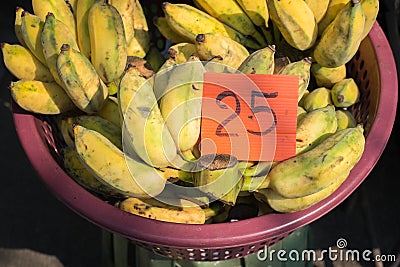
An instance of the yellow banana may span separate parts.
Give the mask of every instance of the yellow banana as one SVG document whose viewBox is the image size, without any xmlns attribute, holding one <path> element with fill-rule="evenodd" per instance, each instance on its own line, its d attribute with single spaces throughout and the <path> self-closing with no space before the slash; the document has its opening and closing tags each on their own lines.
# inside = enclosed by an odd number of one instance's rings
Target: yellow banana
<svg viewBox="0 0 400 267">
<path fill-rule="evenodd" d="M 177 63 L 176 63 L 175 59 L 171 57 L 167 59 L 154 76 L 154 80 L 153 89 L 155 96 L 158 102 L 160 100 L 162 96 L 165 91 L 170 76 L 172 72 L 172 69 L 176 67 Z"/>
<path fill-rule="evenodd" d="M 121 107 L 126 110 L 123 114 L 124 130 L 124 142 L 126 142 L 128 147 L 133 149 L 142 160 L 152 166 L 160 168 L 168 166 L 177 155 L 177 149 L 173 139 L 165 123 L 158 106 L 156 98 L 153 92 L 153 88 L 151 82 L 144 82 L 141 86 L 137 87 L 137 69 L 128 68 L 122 77 L 118 94 L 129 104 L 125 108 L 122 104 Z"/>
<path fill-rule="evenodd" d="M 376 20 L 379 12 L 379 0 L 361 0 L 361 4 L 363 11 L 365 15 L 365 21 L 364 30 L 361 39 L 363 39 L 367 36 Z"/>
<path fill-rule="evenodd" d="M 243 45 L 250 48 L 257 49 L 261 48 L 259 44 L 248 38 L 247 38 L 242 34 L 221 22 L 204 12 L 194 7 L 184 4 L 175 4 L 164 2 L 162 7 L 166 18 L 170 27 L 179 34 L 186 37 L 191 43 L 195 43 L 197 34 L 208 33 L 218 33 L 230 38 Z"/>
<path fill-rule="evenodd" d="M 64 44 L 62 47 L 56 63 L 58 74 L 64 85 L 65 90 L 71 99 L 79 109 L 89 114 L 97 113 L 102 107 L 108 96 L 108 89 L 97 73 L 93 66 L 88 58 L 78 51 L 71 48 L 68 44 Z"/>
<path fill-rule="evenodd" d="M 344 129 L 333 134 L 326 139 L 316 147 L 302 154 L 284 161 L 280 163 L 272 169 L 268 175 L 270 182 L 269 188 L 273 189 L 277 193 L 286 198 L 292 198 L 303 197 L 317 192 L 329 186 L 351 170 L 360 159 L 364 150 L 365 142 L 365 138 L 363 134 L 363 130 L 361 126 Z"/>
<path fill-rule="evenodd" d="M 307 113 L 307 112 L 303 107 L 299 106 L 298 106 L 297 113 L 297 125 L 299 125 L 300 121 L 304 118 Z"/>
<path fill-rule="evenodd" d="M 304 0 L 310 8 L 311 9 L 313 13 L 317 23 L 319 23 L 326 13 L 330 2 L 330 0 Z"/>
<path fill-rule="evenodd" d="M 205 10 L 208 14 L 234 29 L 244 35 L 253 37 L 258 43 L 264 47 L 266 44 L 262 34 L 259 33 L 251 20 L 235 0 L 194 0 L 195 4 Z"/>
<path fill-rule="evenodd" d="M 237 2 L 244 11 L 255 25 L 261 27 L 268 27 L 269 15 L 268 9 L 267 6 L 267 1 L 261 0 L 236 0 Z"/>
<path fill-rule="evenodd" d="M 314 48 L 313 57 L 318 64 L 325 67 L 335 68 L 345 64 L 355 55 L 359 47 L 364 29 L 365 19 L 360 0 L 352 0 L 343 7 L 332 22 L 324 31 L 319 41 Z"/>
<path fill-rule="evenodd" d="M 43 53 L 43 47 L 41 41 L 41 35 L 43 28 L 44 22 L 39 17 L 32 14 L 24 10 L 21 15 L 21 30 L 23 39 L 25 44 L 30 51 L 34 54 L 36 58 L 44 64 L 47 64 L 45 57 Z"/>
<path fill-rule="evenodd" d="M 126 66 L 127 58 L 127 46 L 124 32 L 124 28 L 122 19 L 115 7 L 103 2 L 95 2 L 90 9 L 88 16 L 88 23 L 91 48 L 91 62 L 104 83 L 108 84 L 120 78 Z"/>
<path fill-rule="evenodd" d="M 6 67 L 16 78 L 26 80 L 36 80 L 46 82 L 50 82 L 54 81 L 53 77 L 48 68 L 44 65 L 26 48 L 21 45 L 17 44 L 12 45 L 7 43 L 2 43 L 1 46 L 3 56 L 3 60 Z"/>
<path fill-rule="evenodd" d="M 21 7 L 16 7 L 15 17 L 14 24 L 14 31 L 17 38 L 19 42 L 22 46 L 26 46 L 22 33 L 22 28 L 21 30 L 22 24 L 22 14 L 24 11 L 25 10 Z"/>
<path fill-rule="evenodd" d="M 350 0 L 330 0 L 329 3 L 328 7 L 323 18 L 322 19 L 318 24 L 318 35 L 320 36 L 329 24 L 334 20 L 336 16 L 339 12 Z"/>
<path fill-rule="evenodd" d="M 89 11 L 93 4 L 99 0 L 80 0 L 78 1 L 77 2 L 76 12 L 77 32 L 77 41 L 81 52 L 88 58 L 90 58 L 91 52 L 90 38 L 89 34 L 88 17 Z"/>
<path fill-rule="evenodd" d="M 104 136 L 97 132 L 78 125 L 74 127 L 75 147 L 80 159 L 85 166 L 89 168 L 99 181 L 113 188 L 124 195 L 136 197 L 147 198 L 153 197 L 161 193 L 165 186 L 166 181 L 158 171 L 150 166 L 126 155 L 114 145 Z"/>
<path fill-rule="evenodd" d="M 139 0 L 134 0 L 134 36 L 131 41 L 127 45 L 127 52 L 129 56 L 135 56 L 143 58 L 147 53 L 149 49 L 150 45 L 150 36 L 147 21 L 142 7 Z"/>
<path fill-rule="evenodd" d="M 331 90 L 322 86 L 311 91 L 305 98 L 302 106 L 309 112 L 316 109 L 323 108 L 331 104 L 332 104 L 331 94 Z"/>
<path fill-rule="evenodd" d="M 332 88 L 333 85 L 338 82 L 346 78 L 346 67 L 347 66 L 343 65 L 333 68 L 324 67 L 317 63 L 313 63 L 311 67 L 311 71 L 315 79 L 317 86 L 322 87 Z"/>
<path fill-rule="evenodd" d="M 348 128 L 356 127 L 357 123 L 356 120 L 351 112 L 347 110 L 341 109 L 337 110 L 336 109 L 337 126 L 338 124 L 337 131 Z"/>
<path fill-rule="evenodd" d="M 44 21 L 49 12 L 53 14 L 58 20 L 64 23 L 73 35 L 75 39 L 76 35 L 76 29 L 75 20 L 74 16 L 67 3 L 63 0 L 33 0 L 31 1 L 33 9 L 35 15 L 39 17 Z"/>
<path fill-rule="evenodd" d="M 117 9 L 118 12 L 121 16 L 123 23 L 125 35 L 125 37 L 127 44 L 131 42 L 131 41 L 134 36 L 134 17 L 135 1 L 133 0 L 109 0 L 108 2 Z"/>
<path fill-rule="evenodd" d="M 155 25 L 161 34 L 163 36 L 168 40 L 175 44 L 180 43 L 185 43 L 191 40 L 189 40 L 189 39 L 173 30 L 169 25 L 166 18 L 164 17 L 154 17 L 153 20 L 154 25 Z"/>
<path fill-rule="evenodd" d="M 278 28 L 280 32 L 288 44 L 302 51 L 311 48 L 314 44 L 316 40 L 318 31 L 317 24 L 312 11 L 304 0 L 267 0 L 270 17 L 271 19 Z"/>
<path fill-rule="evenodd" d="M 358 86 L 355 82 L 353 78 L 347 78 L 335 84 L 332 88 L 331 92 L 332 100 L 335 106 L 338 107 L 345 107 L 343 108 L 349 107 L 359 101 L 360 92 Z"/>
<path fill-rule="evenodd" d="M 238 70 L 246 74 L 273 74 L 275 68 L 275 64 L 274 57 L 276 51 L 274 45 L 270 45 L 262 49 L 257 50 L 247 57 L 243 63 L 239 66 Z"/>
<path fill-rule="evenodd" d="M 73 103 L 65 92 L 60 86 L 53 82 L 49 83 L 38 81 L 27 81 L 21 80 L 16 82 L 12 82 L 9 87 L 11 92 L 11 96 L 18 105 L 25 110 L 39 114 L 51 115 L 54 114 L 60 114 L 71 110 L 75 107 Z"/>
<path fill-rule="evenodd" d="M 60 78 L 58 74 L 57 64 L 57 60 L 62 45 L 67 44 L 73 49 L 77 50 L 79 49 L 74 36 L 66 26 L 64 23 L 56 19 L 52 13 L 50 13 L 46 16 L 46 20 L 43 26 L 43 29 L 41 33 L 41 41 L 43 49 L 43 53 L 45 57 L 48 67 L 53 76 L 55 81 L 62 87 L 66 89 L 64 82 Z"/>
<path fill-rule="evenodd" d="M 118 99 L 114 97 L 110 96 L 105 100 L 105 102 L 103 106 L 97 113 L 97 115 L 109 121 L 118 126 L 122 126 L 119 110 L 118 103 Z"/>
<path fill-rule="evenodd" d="M 186 63 L 177 66 L 170 75 L 168 84 L 159 102 L 160 110 L 162 115 L 171 135 L 180 151 L 184 151 L 191 150 L 196 144 L 200 135 L 201 110 L 203 87 L 203 77 L 205 70 L 203 65 L 197 56 L 191 56 Z"/>
<path fill-rule="evenodd" d="M 199 55 L 202 60 L 210 60 L 217 56 L 222 58 L 222 64 L 226 65 L 235 69 L 238 69 L 241 64 L 249 57 L 249 52 L 244 46 L 237 42 L 221 34 L 215 33 L 206 33 L 197 35 L 196 40 L 196 49 Z"/>
<path fill-rule="evenodd" d="M 186 43 L 184 42 L 182 43 L 178 43 L 172 46 L 168 49 L 168 55 L 169 57 L 174 59 L 176 63 L 176 64 L 180 64 L 186 62 L 189 58 L 191 56 L 198 53 L 195 45 L 190 43 Z"/>
<path fill-rule="evenodd" d="M 123 124 L 123 118 L 129 107 L 131 103 L 131 100 L 135 92 L 139 90 L 147 80 L 141 75 L 139 71 L 134 69 L 135 68 L 129 68 L 129 74 L 130 75 L 125 77 L 128 81 L 128 77 L 129 77 L 129 81 L 129 85 L 125 86 L 124 85 L 120 83 L 118 90 L 117 96 L 118 102 L 119 111 L 121 120 L 121 124 Z M 122 77 L 126 76 L 124 74 Z"/>
</svg>

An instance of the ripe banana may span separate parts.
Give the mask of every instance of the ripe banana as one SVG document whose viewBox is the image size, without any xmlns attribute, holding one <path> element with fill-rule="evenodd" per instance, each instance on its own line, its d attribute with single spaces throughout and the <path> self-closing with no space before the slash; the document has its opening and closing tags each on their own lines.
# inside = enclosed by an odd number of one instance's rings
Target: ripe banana
<svg viewBox="0 0 400 267">
<path fill-rule="evenodd" d="M 76 39 L 76 29 L 75 20 L 74 16 L 67 3 L 63 0 L 33 0 L 31 1 L 33 9 L 35 15 L 39 17 L 45 22 L 47 16 L 49 12 L 53 14 L 58 20 L 64 23 Z"/>
<path fill-rule="evenodd" d="M 118 12 L 121 16 L 123 23 L 125 35 L 126 43 L 129 44 L 134 36 L 134 17 L 135 1 L 133 0 L 109 0 L 108 3 L 115 7 Z"/>
<path fill-rule="evenodd" d="M 318 31 L 317 24 L 312 11 L 304 0 L 270 0 L 267 1 L 270 17 L 271 19 L 278 28 L 287 43 L 296 48 L 303 51 L 312 47 L 316 40 Z"/>
<path fill-rule="evenodd" d="M 303 103 L 303 107 L 309 112 L 316 109 L 323 108 L 331 104 L 332 104 L 331 94 L 331 90 L 322 86 L 311 91 L 305 98 Z"/>
<path fill-rule="evenodd" d="M 196 144 L 200 135 L 201 111 L 203 87 L 203 77 L 205 70 L 203 64 L 197 56 L 191 56 L 186 63 L 177 66 L 170 75 L 168 84 L 165 91 L 162 95 L 159 104 L 161 113 L 172 137 L 180 151 L 184 151 L 191 150 Z"/>
<path fill-rule="evenodd" d="M 249 55 L 248 50 L 244 46 L 237 42 L 221 34 L 215 33 L 206 33 L 197 35 L 196 40 L 196 49 L 199 55 L 202 60 L 210 60 L 218 56 L 218 57 L 222 58 L 222 64 L 226 65 L 235 69 L 238 69 L 240 65 L 244 62 Z"/>
<path fill-rule="evenodd" d="M 327 187 L 349 172 L 360 159 L 364 150 L 365 141 L 361 125 L 354 128 L 348 128 L 334 133 L 317 146 L 311 150 L 282 162 L 273 168 L 268 175 L 270 182 L 269 187 L 282 196 L 288 198 L 294 198 L 306 196 L 317 192 Z"/>
<path fill-rule="evenodd" d="M 123 129 L 123 140 L 127 145 L 127 147 L 132 148 L 142 160 L 152 166 L 160 168 L 168 166 L 177 155 L 177 149 L 173 139 L 165 123 L 157 103 L 156 97 L 153 92 L 153 88 L 151 82 L 144 82 L 141 86 L 137 87 L 138 75 L 136 69 L 128 68 L 122 77 L 118 94 L 120 98 L 124 98 L 128 105 L 125 107 L 121 105 L 125 110 L 123 117 L 124 124 Z"/>
<path fill-rule="evenodd" d="M 150 166 L 126 155 L 101 134 L 95 131 L 87 129 L 79 125 L 74 127 L 75 144 L 76 150 L 83 164 L 95 175 L 98 180 L 114 189 L 124 195 L 136 197 L 147 198 L 153 197 L 161 193 L 165 186 L 166 181 L 158 171 Z"/>
<path fill-rule="evenodd" d="M 110 96 L 105 100 L 105 102 L 103 106 L 97 113 L 97 115 L 111 122 L 115 125 L 121 127 L 122 123 L 121 124 L 121 119 L 119 111 L 118 100 L 117 98 Z"/>
<path fill-rule="evenodd" d="M 89 114 L 97 113 L 102 107 L 108 96 L 108 89 L 97 73 L 93 66 L 88 58 L 78 51 L 73 49 L 68 44 L 64 44 L 61 48 L 61 51 L 57 58 L 56 65 L 58 74 L 64 85 L 64 88 L 71 99 L 79 109 Z"/>
<path fill-rule="evenodd" d="M 316 45 L 313 52 L 313 59 L 322 66 L 334 68 L 345 64 L 354 56 L 358 49 L 360 44 L 364 28 L 365 18 L 360 1 L 361 0 L 352 0 L 343 7 L 332 22 L 324 31 L 319 41 Z"/>
<path fill-rule="evenodd" d="M 326 13 L 330 2 L 330 0 L 304 0 L 310 8 L 311 9 L 313 13 L 317 23 L 319 23 Z"/>
<path fill-rule="evenodd" d="M 26 45 L 23 38 L 22 31 L 21 26 L 22 28 L 22 14 L 24 11 L 25 10 L 21 7 L 16 7 L 14 25 L 14 31 L 16 36 L 18 40 L 21 45 L 26 47 Z"/>
<path fill-rule="evenodd" d="M 202 8 L 204 10 L 210 15 L 244 35 L 253 37 L 258 43 L 264 47 L 266 45 L 265 41 L 263 37 L 257 30 L 255 26 L 251 20 L 235 0 L 194 0 L 195 5 Z"/>
<path fill-rule="evenodd" d="M 261 0 L 236 0 L 237 2 L 244 11 L 255 25 L 261 27 L 268 27 L 269 15 L 268 9 L 267 6 L 267 1 Z"/>
<path fill-rule="evenodd" d="M 131 41 L 127 45 L 127 52 L 128 56 L 135 56 L 143 58 L 147 53 L 149 49 L 150 45 L 150 36 L 147 21 L 142 7 L 139 0 L 134 0 L 134 36 Z"/>
<path fill-rule="evenodd" d="M 95 2 L 97 2 L 100 0 L 78 0 L 77 3 L 76 12 L 76 16 L 77 40 L 80 50 L 87 58 L 90 58 L 91 52 L 90 38 L 89 34 L 88 17 L 89 11 Z"/>
<path fill-rule="evenodd" d="M 304 118 L 307 113 L 307 112 L 303 107 L 299 106 L 298 106 L 297 113 L 297 125 L 299 125 L 300 121 Z"/>
<path fill-rule="evenodd" d="M 60 114 L 72 110 L 75 106 L 63 89 L 57 84 L 55 82 L 47 83 L 39 81 L 27 81 L 21 80 L 16 82 L 12 82 L 9 87 L 11 92 L 11 95 L 13 99 L 19 106 L 25 110 L 39 114 L 51 115 L 54 114 Z"/>
<path fill-rule="evenodd" d="M 29 13 L 28 11 L 23 11 L 21 15 L 21 31 L 24 43 L 35 56 L 36 58 L 44 64 L 47 64 L 45 57 L 43 53 L 43 47 L 41 41 L 41 35 L 43 28 L 44 23 L 39 17 Z"/>
<path fill-rule="evenodd" d="M 103 2 L 95 2 L 90 9 L 88 16 L 88 22 L 91 50 L 91 62 L 104 83 L 108 84 L 120 78 L 125 68 L 127 60 L 127 46 L 124 31 L 123 21 L 117 10 L 112 6 Z"/>
<path fill-rule="evenodd" d="M 195 43 L 197 35 L 203 33 L 219 33 L 230 38 L 247 47 L 255 49 L 261 49 L 260 45 L 228 26 L 219 21 L 215 18 L 200 10 L 191 6 L 184 4 L 173 4 L 166 2 L 164 2 L 162 7 L 166 18 L 170 27 L 179 34 L 186 37 L 191 43 Z"/>
<path fill-rule="evenodd" d="M 195 45 L 190 43 L 184 43 L 186 42 L 182 43 L 178 43 L 174 45 L 171 46 L 168 50 L 168 57 L 173 58 L 177 64 L 185 63 L 192 55 L 197 54 L 197 50 Z"/>
<path fill-rule="evenodd" d="M 330 0 L 326 11 L 324 16 L 320 22 L 318 24 L 318 35 L 320 36 L 329 24 L 334 20 L 336 16 L 339 12 L 350 0 Z"/>
<path fill-rule="evenodd" d="M 175 59 L 171 57 L 167 59 L 154 76 L 153 90 L 157 101 L 159 101 L 164 93 L 169 80 L 170 74 L 171 76 L 172 71 L 176 66 L 177 64 L 175 60 Z"/>
<path fill-rule="evenodd" d="M 239 66 L 238 70 L 245 74 L 273 74 L 275 66 L 274 56 L 276 51 L 274 45 L 270 45 L 262 49 L 257 50 L 245 59 L 243 63 Z"/>
<path fill-rule="evenodd" d="M 41 41 L 43 49 L 43 53 L 45 57 L 48 67 L 53 76 L 55 81 L 62 87 L 66 89 L 64 82 L 60 78 L 58 74 L 57 64 L 57 60 L 62 45 L 67 44 L 73 49 L 77 50 L 79 49 L 74 36 L 64 23 L 56 19 L 52 13 L 50 13 L 46 16 L 46 20 L 43 26 L 43 29 L 41 33 Z"/>
<path fill-rule="evenodd" d="M 337 131 L 348 128 L 356 127 L 357 123 L 356 120 L 351 112 L 347 110 L 341 109 L 337 110 L 336 109 L 337 126 L 338 124 Z"/>
<path fill-rule="evenodd" d="M 355 82 L 353 78 L 347 78 L 335 84 L 332 88 L 331 93 L 333 102 L 336 107 L 343 107 L 345 108 L 350 106 L 358 102 L 360 94 L 358 86 Z"/>
<path fill-rule="evenodd" d="M 379 12 L 379 0 L 361 0 L 361 4 L 365 17 L 365 21 L 364 30 L 361 39 L 363 39 L 367 36 L 376 20 L 377 16 Z"/>
<path fill-rule="evenodd" d="M 311 63 L 311 58 L 308 57 L 298 61 L 292 62 L 286 65 L 280 70 L 278 74 L 281 75 L 298 75 L 299 77 L 298 101 L 300 101 L 306 90 L 309 84 L 310 78 L 310 70 L 312 62 Z"/>
<path fill-rule="evenodd" d="M 163 36 L 168 40 L 175 44 L 180 43 L 185 43 L 191 40 L 189 40 L 189 39 L 173 30 L 169 25 L 167 19 L 164 17 L 154 17 L 153 20 L 154 25 L 155 25 L 161 34 Z"/>
<path fill-rule="evenodd" d="M 343 65 L 333 68 L 324 67 L 317 63 L 313 63 L 311 67 L 311 71 L 315 79 L 317 86 L 322 87 L 332 88 L 333 85 L 338 82 L 346 78 L 346 67 L 347 66 Z"/>
<path fill-rule="evenodd" d="M 143 85 L 145 82 L 146 84 L 146 79 L 141 75 L 139 71 L 133 68 L 129 68 L 129 75 L 126 75 L 125 79 L 127 80 L 123 82 L 127 82 L 129 79 L 129 83 L 126 87 L 124 84 L 120 83 L 117 95 L 119 111 L 121 120 L 121 124 L 123 124 L 123 120 L 124 116 L 128 109 L 131 104 L 131 100 L 135 92 L 139 90 Z M 125 75 L 121 76 L 124 77 Z M 121 81 L 122 83 L 122 78 Z"/>
<path fill-rule="evenodd" d="M 337 122 L 335 110 L 333 105 L 330 105 L 323 108 L 316 109 L 305 114 L 298 124 L 296 130 L 296 155 L 300 154 L 310 150 L 320 143 L 329 136 L 337 131 Z"/>
<path fill-rule="evenodd" d="M 6 67 L 16 78 L 26 80 L 36 80 L 44 82 L 50 82 L 54 81 L 53 77 L 48 68 L 44 65 L 26 48 L 21 45 L 17 44 L 12 45 L 7 43 L 2 43 L 1 46 L 3 56 L 3 60 Z"/>
</svg>

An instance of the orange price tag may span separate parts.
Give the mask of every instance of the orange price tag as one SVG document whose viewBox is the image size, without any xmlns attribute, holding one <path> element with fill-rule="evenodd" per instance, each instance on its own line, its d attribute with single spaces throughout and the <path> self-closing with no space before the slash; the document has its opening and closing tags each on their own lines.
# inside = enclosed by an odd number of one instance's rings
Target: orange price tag
<svg viewBox="0 0 400 267">
<path fill-rule="evenodd" d="M 205 73 L 204 80 L 200 148 L 201 154 L 229 154 L 235 156 L 238 160 L 259 161 L 280 161 L 294 156 L 296 144 L 297 102 L 299 81 L 297 76 L 285 75 L 245 74 L 211 73 Z"/>
</svg>

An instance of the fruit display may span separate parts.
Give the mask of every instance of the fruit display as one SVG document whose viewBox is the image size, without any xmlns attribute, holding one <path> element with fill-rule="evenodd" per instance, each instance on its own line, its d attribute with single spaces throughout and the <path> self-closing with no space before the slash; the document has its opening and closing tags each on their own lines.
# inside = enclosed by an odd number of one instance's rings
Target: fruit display
<svg viewBox="0 0 400 267">
<path fill-rule="evenodd" d="M 126 212 L 152 219 L 187 224 L 219 223 L 246 217 L 235 217 L 237 207 L 243 202 L 257 210 L 254 216 L 277 212 L 286 213 L 304 210 L 326 198 L 339 188 L 363 154 L 365 146 L 365 134 L 361 120 L 357 122 L 351 108 L 360 101 L 361 93 L 355 80 L 346 74 L 346 65 L 354 56 L 376 19 L 379 8 L 378 0 L 340 0 L 320 1 L 288 0 L 196 0 L 191 4 L 165 2 L 160 6 L 165 16 L 148 17 L 139 0 L 79 0 L 71 2 L 60 0 L 32 0 L 32 14 L 19 6 L 15 14 L 15 33 L 19 44 L 1 43 L 4 65 L 15 78 L 9 85 L 10 93 L 15 103 L 25 110 L 48 118 L 61 140 L 62 168 L 80 185 L 103 200 Z M 232 155 L 218 154 L 213 157 L 200 154 L 199 143 L 201 132 L 203 78 L 206 72 L 216 72 L 267 75 L 298 75 L 296 145 L 294 157 L 280 161 L 241 161 Z M 148 23 L 153 23 L 157 32 L 171 43 L 162 54 L 153 42 Z"/>
</svg>

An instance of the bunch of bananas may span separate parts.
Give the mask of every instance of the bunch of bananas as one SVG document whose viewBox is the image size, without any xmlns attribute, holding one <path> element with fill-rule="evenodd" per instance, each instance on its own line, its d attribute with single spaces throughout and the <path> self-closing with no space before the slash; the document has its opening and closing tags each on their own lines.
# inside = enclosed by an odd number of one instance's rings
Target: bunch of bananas
<svg viewBox="0 0 400 267">
<path fill-rule="evenodd" d="M 1 44 L 5 66 L 18 80 L 10 83 L 11 96 L 19 106 L 30 112 L 46 115 L 54 124 L 64 141 L 62 155 L 65 169 L 73 179 L 88 190 L 125 211 L 149 218 L 180 223 L 215 223 L 232 219 L 231 211 L 240 204 L 246 203 L 255 207 L 260 215 L 272 212 L 292 212 L 304 209 L 327 197 L 343 183 L 362 155 L 365 143 L 362 127 L 347 109 L 359 101 L 360 91 L 354 80 L 346 75 L 345 65 L 358 49 L 359 44 L 371 28 L 378 10 L 378 0 L 329 1 L 277 0 L 196 0 L 193 5 L 165 3 L 161 6 L 166 16 L 154 18 L 154 24 L 165 38 L 172 42 L 166 59 L 151 45 L 147 22 L 139 0 L 80 0 L 67 2 L 63 0 L 32 0 L 33 14 L 18 7 L 15 18 L 15 32 L 20 44 Z M 296 156 L 281 162 L 241 162 L 231 155 L 201 156 L 197 147 L 200 134 L 203 81 L 204 72 L 223 72 L 227 69 L 246 74 L 299 75 Z"/>
</svg>

